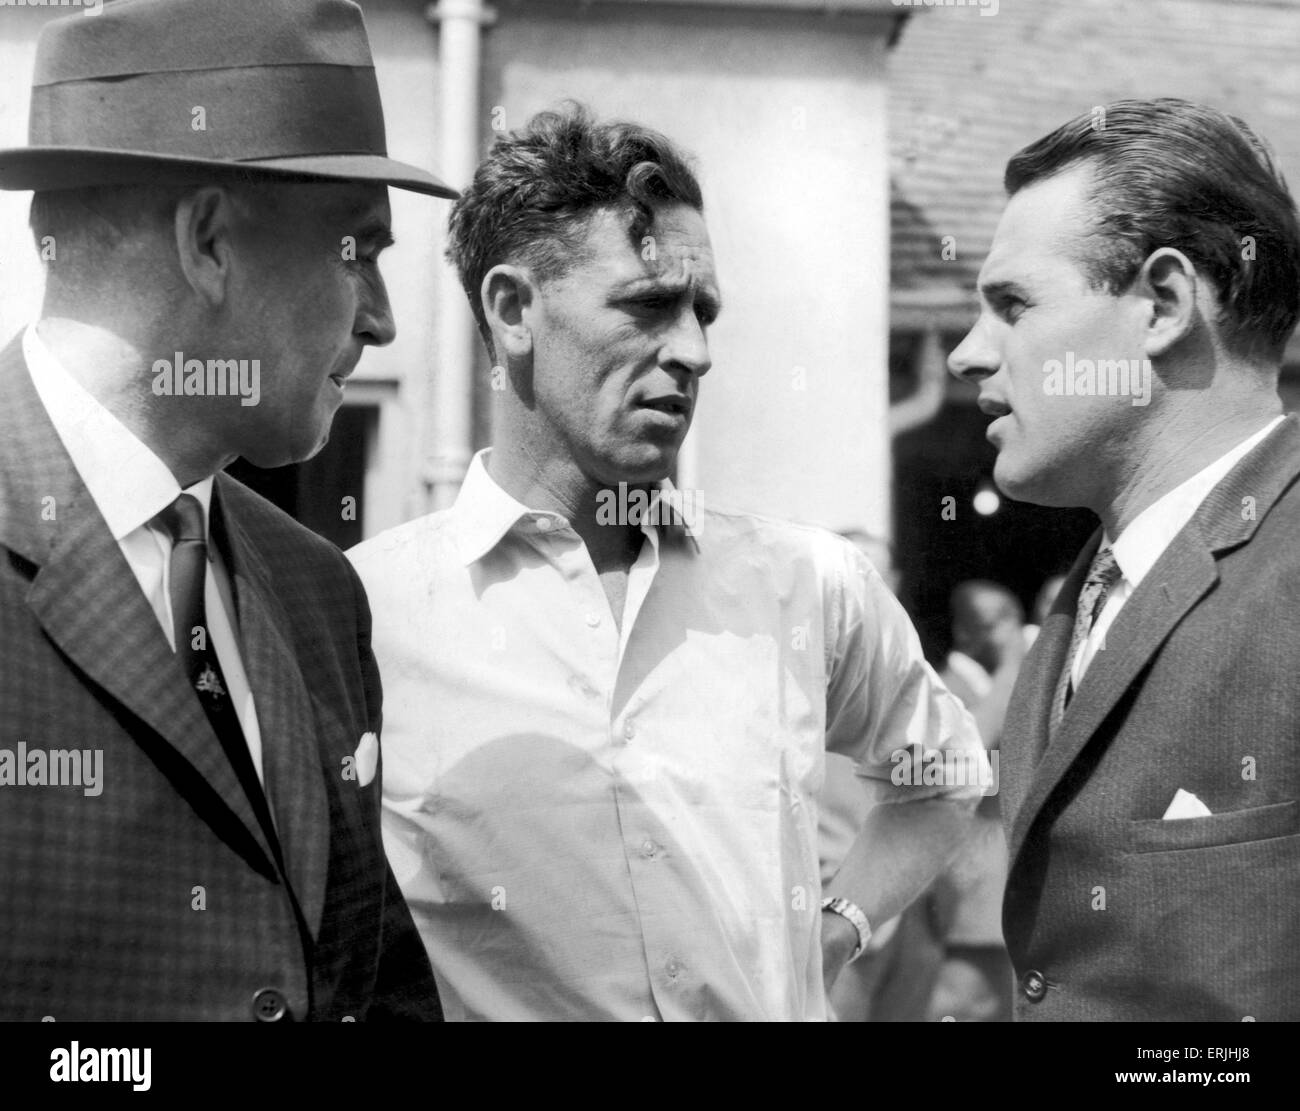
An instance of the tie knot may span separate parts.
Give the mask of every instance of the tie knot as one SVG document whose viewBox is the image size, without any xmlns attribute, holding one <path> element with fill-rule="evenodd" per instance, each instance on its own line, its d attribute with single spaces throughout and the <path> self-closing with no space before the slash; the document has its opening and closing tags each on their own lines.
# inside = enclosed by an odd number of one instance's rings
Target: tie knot
<svg viewBox="0 0 1300 1111">
<path fill-rule="evenodd" d="M 154 521 L 167 531 L 174 543 L 185 541 L 205 542 L 204 515 L 202 504 L 192 495 L 183 492 L 168 506 L 154 517 Z"/>
<path fill-rule="evenodd" d="M 1121 576 L 1121 571 L 1110 547 L 1104 547 L 1097 552 L 1089 567 L 1085 582 L 1090 585 L 1097 585 L 1110 588 Z"/>
</svg>

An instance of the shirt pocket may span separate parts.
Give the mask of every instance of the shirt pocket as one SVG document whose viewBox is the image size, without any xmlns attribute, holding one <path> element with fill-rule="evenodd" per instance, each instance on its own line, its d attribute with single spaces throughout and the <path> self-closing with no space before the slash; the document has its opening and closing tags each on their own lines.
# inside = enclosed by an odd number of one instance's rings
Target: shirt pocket
<svg viewBox="0 0 1300 1111">
<path fill-rule="evenodd" d="M 1266 840 L 1296 833 L 1300 824 L 1300 802 L 1291 801 L 1206 816 L 1175 819 L 1148 819 L 1129 821 L 1126 848 L 1128 852 L 1140 854 L 1189 850 Z"/>
</svg>

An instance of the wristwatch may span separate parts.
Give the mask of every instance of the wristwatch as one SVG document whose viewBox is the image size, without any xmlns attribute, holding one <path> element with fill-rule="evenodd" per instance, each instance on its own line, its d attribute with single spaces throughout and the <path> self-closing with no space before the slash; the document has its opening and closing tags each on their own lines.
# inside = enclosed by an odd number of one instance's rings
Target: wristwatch
<svg viewBox="0 0 1300 1111">
<path fill-rule="evenodd" d="M 856 904 L 842 897 L 827 897 L 822 900 L 821 907 L 823 911 L 830 911 L 844 918 L 854 926 L 858 936 L 858 942 L 847 963 L 854 961 L 865 951 L 872 932 L 868 921 L 864 913 Z"/>
</svg>

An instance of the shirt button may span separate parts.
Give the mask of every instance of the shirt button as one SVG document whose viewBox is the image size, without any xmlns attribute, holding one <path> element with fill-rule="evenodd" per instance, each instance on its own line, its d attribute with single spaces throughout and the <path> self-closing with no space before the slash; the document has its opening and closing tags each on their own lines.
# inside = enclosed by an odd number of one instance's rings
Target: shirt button
<svg viewBox="0 0 1300 1111">
<path fill-rule="evenodd" d="M 594 612 L 589 612 L 585 619 L 588 626 L 592 628 L 595 628 L 599 626 L 601 621 L 600 615 Z"/>
<path fill-rule="evenodd" d="M 1021 985 L 1023 993 L 1028 1000 L 1036 1003 L 1042 1001 L 1047 992 L 1047 984 L 1042 974 L 1036 970 L 1030 970 L 1023 976 Z"/>
<path fill-rule="evenodd" d="M 651 860 L 655 857 L 658 847 L 654 841 L 650 839 L 646 839 L 641 846 L 641 852 L 644 857 Z"/>
<path fill-rule="evenodd" d="M 634 723 L 629 719 L 625 724 L 623 732 L 624 738 L 627 740 L 632 740 L 636 734 L 636 729 Z"/>
<path fill-rule="evenodd" d="M 288 1013 L 287 1001 L 283 993 L 276 989 L 264 988 L 255 993 L 252 1004 L 253 1016 L 260 1022 L 278 1022 L 285 1018 Z"/>
<path fill-rule="evenodd" d="M 682 963 L 675 958 L 670 958 L 666 963 L 665 970 L 669 978 L 674 980 L 678 978 L 683 968 Z"/>
</svg>

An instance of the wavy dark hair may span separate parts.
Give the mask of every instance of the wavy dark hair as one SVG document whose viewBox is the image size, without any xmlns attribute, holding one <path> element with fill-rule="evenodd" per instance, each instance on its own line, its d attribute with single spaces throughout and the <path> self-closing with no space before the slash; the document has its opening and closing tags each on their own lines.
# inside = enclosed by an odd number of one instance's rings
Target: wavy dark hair
<svg viewBox="0 0 1300 1111">
<path fill-rule="evenodd" d="M 1300 237 L 1295 203 L 1266 145 L 1243 121 L 1218 110 L 1176 98 L 1121 100 L 1081 115 L 1016 153 L 1007 164 L 1004 181 L 1008 194 L 1072 166 L 1085 162 L 1095 171 L 1089 199 L 1094 221 L 1080 260 L 1095 287 L 1119 294 L 1130 285 L 1148 256 L 1161 247 L 1179 248 L 1215 287 L 1220 302 L 1219 326 L 1227 347 L 1252 359 L 1279 360 L 1300 315 Z"/>
<path fill-rule="evenodd" d="M 685 155 L 661 133 L 631 122 L 597 122 L 583 105 L 571 102 L 561 108 L 536 114 L 523 128 L 498 138 L 477 169 L 472 182 L 452 208 L 447 256 L 457 270 L 489 354 L 495 358 L 494 346 L 481 301 L 482 279 L 493 266 L 503 263 L 526 265 L 542 281 L 562 276 L 581 256 L 582 242 L 590 219 L 598 210 L 613 207 L 626 213 L 628 238 L 636 246 L 653 225 L 653 208 L 656 203 L 675 202 L 703 211 L 702 191 Z"/>
</svg>

